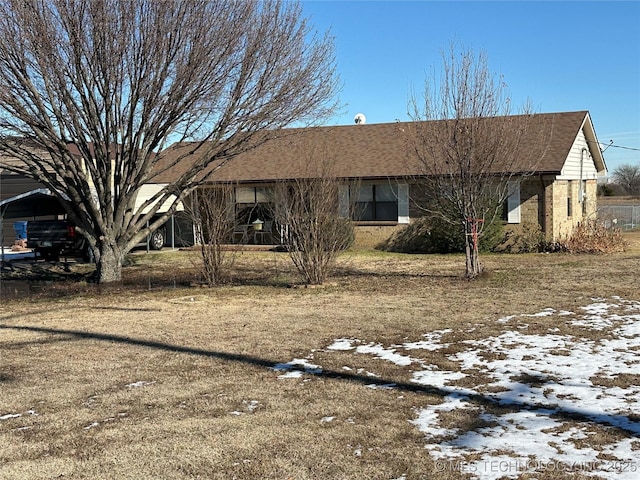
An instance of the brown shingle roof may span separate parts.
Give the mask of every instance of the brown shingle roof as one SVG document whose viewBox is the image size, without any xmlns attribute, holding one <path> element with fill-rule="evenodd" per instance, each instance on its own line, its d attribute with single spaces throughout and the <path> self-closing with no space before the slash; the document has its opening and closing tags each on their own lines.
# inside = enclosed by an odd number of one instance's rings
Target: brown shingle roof
<svg viewBox="0 0 640 480">
<path fill-rule="evenodd" d="M 411 176 L 421 173 L 416 161 L 407 154 L 405 130 L 412 124 L 398 122 L 394 123 L 320 127 L 300 129 L 285 129 L 272 133 L 274 138 L 254 149 L 240 154 L 217 171 L 213 176 L 212 181 L 261 182 L 314 176 L 320 159 L 332 158 L 334 176 L 345 178 L 359 178 L 368 179 Z M 531 134 L 520 144 L 520 151 L 515 154 L 517 158 L 526 158 L 531 151 L 544 152 L 541 158 L 536 160 L 536 172 L 547 173 L 560 173 L 571 147 L 589 115 L 587 111 L 565 113 L 535 114 L 530 128 Z M 191 160 L 186 157 L 177 167 L 156 177 L 155 182 L 172 182 Z M 170 159 L 187 149 L 193 148 L 193 144 L 180 144 L 173 146 L 165 152 Z M 426 122 L 425 126 L 429 128 L 438 122 Z M 544 149 L 539 146 L 540 140 L 545 142 Z"/>
</svg>

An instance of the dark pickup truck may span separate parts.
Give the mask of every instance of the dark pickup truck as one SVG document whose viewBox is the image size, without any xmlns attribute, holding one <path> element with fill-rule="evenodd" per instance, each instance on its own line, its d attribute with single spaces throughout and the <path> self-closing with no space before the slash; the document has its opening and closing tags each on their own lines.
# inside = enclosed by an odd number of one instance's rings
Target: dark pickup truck
<svg viewBox="0 0 640 480">
<path fill-rule="evenodd" d="M 67 220 L 38 220 L 27 222 L 26 231 L 27 248 L 31 248 L 41 257 L 49 261 L 57 261 L 62 256 L 82 258 L 86 261 L 91 261 L 92 253 L 85 238 L 76 232 L 74 224 Z M 166 227 L 161 227 L 152 233 L 148 239 L 148 247 L 153 250 L 159 250 L 164 247 L 166 235 Z"/>
<path fill-rule="evenodd" d="M 27 248 L 33 249 L 38 255 L 46 260 L 50 260 L 57 261 L 62 255 L 67 256 L 79 256 L 87 259 L 88 250 L 86 240 L 76 232 L 75 227 L 72 223 L 67 220 L 39 220 L 35 221 L 28 221 L 26 229 L 27 243 Z"/>
</svg>

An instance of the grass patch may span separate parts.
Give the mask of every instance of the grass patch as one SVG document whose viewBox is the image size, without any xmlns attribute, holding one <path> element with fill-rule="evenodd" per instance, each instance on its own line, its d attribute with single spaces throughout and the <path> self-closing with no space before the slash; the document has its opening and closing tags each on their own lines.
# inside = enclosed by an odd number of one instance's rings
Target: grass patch
<svg viewBox="0 0 640 480">
<path fill-rule="evenodd" d="M 0 415 L 17 415 L 0 421 L 0 478 L 141 478 L 161 478 L 324 479 L 461 478 L 457 472 L 440 472 L 424 445 L 430 441 L 411 423 L 417 408 L 443 403 L 441 388 L 413 388 L 412 373 L 422 365 L 437 371 L 460 369 L 463 361 L 455 356 L 473 342 L 500 335 L 506 330 L 577 335 L 582 330 L 564 321 L 562 316 L 525 317 L 549 307 L 572 312 L 602 296 L 638 300 L 637 279 L 640 257 L 635 251 L 606 255 L 527 254 L 482 256 L 489 275 L 473 282 L 465 281 L 462 255 L 406 255 L 381 252 L 348 252 L 340 258 L 333 286 L 321 289 L 288 289 L 297 277 L 285 253 L 247 252 L 238 255 L 230 284 L 215 288 L 192 287 L 197 275 L 191 252 L 131 255 L 120 284 L 107 287 L 58 281 L 32 296 L 5 296 L 0 321 Z M 458 432 L 479 431 L 496 424 L 495 417 L 477 415 L 481 408 L 490 413 L 518 411 L 518 406 L 502 407 L 477 399 L 473 408 L 447 412 L 440 417 Z M 328 348 L 336 339 L 352 339 L 410 359 L 411 365 L 386 361 L 381 354 L 361 354 L 355 349 L 334 352 Z M 287 372 L 274 370 L 274 365 L 296 359 L 322 367 L 321 375 L 300 370 L 297 378 L 280 378 Z M 466 388 L 485 383 L 487 392 L 504 393 L 505 386 L 489 385 L 485 371 L 468 369 L 465 377 L 451 383 Z M 593 447 L 626 435 L 597 425 L 597 434 L 578 441 Z M 617 377 L 594 377 L 594 383 L 608 387 L 626 387 L 637 384 L 637 374 Z M 402 344 L 424 340 L 426 334 L 438 335 L 443 345 L 435 350 L 403 349 Z M 524 372 L 512 378 L 533 389 L 543 388 L 554 379 Z M 494 363 L 506 358 L 502 351 L 483 358 Z M 569 428 L 584 426 L 584 418 L 567 419 Z M 593 341 L 610 337 L 595 330 L 587 333 Z M 563 358 L 570 349 L 560 346 L 553 352 Z M 555 478 L 548 470 L 535 478 Z M 502 324 L 496 320 L 514 315 Z"/>
</svg>

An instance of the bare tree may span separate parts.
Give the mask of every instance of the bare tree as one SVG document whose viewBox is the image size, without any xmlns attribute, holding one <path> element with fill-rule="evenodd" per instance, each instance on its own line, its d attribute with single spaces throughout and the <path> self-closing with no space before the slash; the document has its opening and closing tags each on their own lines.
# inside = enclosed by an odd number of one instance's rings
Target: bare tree
<svg viewBox="0 0 640 480">
<path fill-rule="evenodd" d="M 119 281 L 122 261 L 131 248 L 164 223 L 179 204 L 218 167 L 269 137 L 258 133 L 299 122 L 320 121 L 333 111 L 336 82 L 332 38 L 313 34 L 298 2 L 271 0 L 258 1 L 196 0 L 1 0 L 0 37 L 0 153 L 22 160 L 6 168 L 35 178 L 67 201 L 68 215 L 95 251 L 98 282 Z M 135 205 L 141 185 L 179 164 L 179 174 L 142 205 Z M 167 160 L 165 146 L 180 141 L 193 141 L 193 148 Z M 199 147 L 198 159 L 183 160 Z M 45 156 L 36 154 L 33 145 L 46 152 Z"/>
<path fill-rule="evenodd" d="M 478 239 L 482 236 L 484 228 L 492 222 L 501 210 L 504 203 L 511 193 L 509 187 L 511 178 L 530 175 L 541 152 L 529 151 L 526 157 L 516 154 L 523 139 L 528 133 L 532 117 L 525 107 L 523 115 L 510 115 L 511 102 L 501 77 L 496 78 L 489 70 L 486 56 L 482 53 L 477 56 L 469 49 L 459 53 L 452 44 L 449 52 L 443 53 L 443 68 L 440 77 L 434 75 L 425 82 L 424 102 L 414 96 L 411 103 L 413 123 L 409 124 L 407 135 L 410 153 L 417 158 L 420 175 L 414 180 L 422 189 L 426 202 L 419 203 L 421 208 L 460 228 L 465 235 L 466 274 L 468 278 L 476 277 L 482 270 L 478 254 Z M 535 148 L 544 143 L 542 138 Z"/>
<path fill-rule="evenodd" d="M 190 198 L 190 204 L 187 210 L 193 222 L 201 260 L 199 264 L 205 282 L 212 286 L 218 285 L 225 280 L 225 276 L 233 264 L 238 250 L 225 248 L 233 241 L 233 236 L 236 225 L 235 210 L 235 195 L 234 184 L 219 184 L 214 187 L 196 190 Z"/>
<path fill-rule="evenodd" d="M 349 190 L 357 190 L 357 183 L 347 182 L 336 177 L 331 154 L 325 145 L 316 149 L 309 148 L 305 159 L 308 170 L 306 175 L 295 180 L 279 182 L 274 189 L 273 198 L 274 219 L 280 227 L 283 244 L 287 247 L 290 257 L 307 284 L 320 285 L 324 283 L 334 267 L 338 255 L 352 244 L 354 237 L 353 225 L 350 219 L 354 205 L 350 200 Z"/>
<path fill-rule="evenodd" d="M 637 196 L 640 195 L 640 163 L 635 165 L 627 163 L 616 167 L 612 173 L 612 179 L 615 184 L 622 187 L 627 195 L 633 195 Z"/>
</svg>

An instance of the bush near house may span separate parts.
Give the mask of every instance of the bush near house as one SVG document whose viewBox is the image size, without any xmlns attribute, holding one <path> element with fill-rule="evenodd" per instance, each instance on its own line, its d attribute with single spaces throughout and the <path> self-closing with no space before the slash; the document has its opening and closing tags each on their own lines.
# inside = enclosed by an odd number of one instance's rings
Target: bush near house
<svg viewBox="0 0 640 480">
<path fill-rule="evenodd" d="M 582 222 L 576 226 L 571 235 L 554 242 L 548 242 L 539 226 L 532 223 L 526 223 L 506 229 L 502 221 L 496 220 L 485 228 L 479 240 L 479 248 L 481 252 L 515 253 L 559 252 L 574 253 L 612 253 L 625 251 L 626 245 L 620 229 L 611 229 L 594 220 Z M 402 253 L 459 253 L 464 251 L 464 243 L 463 234 L 460 229 L 436 217 L 431 218 L 423 217 L 396 234 L 377 248 L 381 250 Z"/>
<path fill-rule="evenodd" d="M 547 246 L 546 250 L 551 251 L 558 251 L 570 253 L 608 253 L 625 252 L 627 245 L 620 228 L 607 228 L 601 223 L 594 220 L 582 222 L 575 227 L 571 236 L 554 243 Z"/>
<path fill-rule="evenodd" d="M 401 231 L 396 233 L 380 246 L 379 249 L 392 252 L 407 253 L 457 253 L 464 252 L 465 246 L 464 232 L 460 226 L 449 223 L 437 216 L 431 217 L 421 217 Z M 497 219 L 485 227 L 479 238 L 479 251 L 484 252 L 494 251 L 504 239 L 504 227 L 501 220 Z"/>
<path fill-rule="evenodd" d="M 539 225 L 529 222 L 525 222 L 518 225 L 512 225 L 505 233 L 504 239 L 497 247 L 494 251 L 502 253 L 533 253 L 542 251 L 545 246 L 545 237 Z"/>
<path fill-rule="evenodd" d="M 530 223 L 524 223 L 507 231 L 504 242 L 497 247 L 496 252 L 507 253 L 562 252 L 575 254 L 580 253 L 609 253 L 622 252 L 626 250 L 626 243 L 619 228 L 607 228 L 600 222 L 590 220 L 578 224 L 574 229 L 571 235 L 552 242 L 546 240 L 544 234 L 538 225 Z"/>
</svg>

